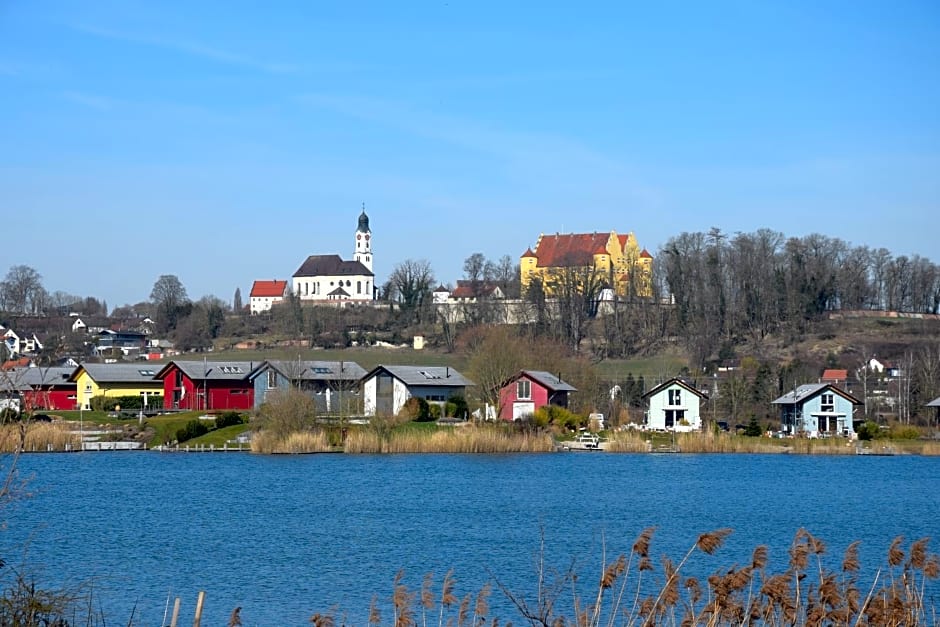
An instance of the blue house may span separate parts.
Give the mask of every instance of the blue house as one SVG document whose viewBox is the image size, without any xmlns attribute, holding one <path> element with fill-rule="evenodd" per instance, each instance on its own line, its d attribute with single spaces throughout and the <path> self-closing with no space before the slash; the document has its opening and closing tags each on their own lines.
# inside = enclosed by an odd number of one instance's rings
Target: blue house
<svg viewBox="0 0 940 627">
<path fill-rule="evenodd" d="M 789 435 L 802 435 L 810 437 L 826 437 L 836 435 L 854 438 L 853 415 L 855 406 L 863 404 L 858 399 L 831 384 L 819 383 L 802 385 L 773 401 L 778 406 L 782 430 Z"/>
<path fill-rule="evenodd" d="M 355 362 L 341 361 L 267 360 L 256 367 L 249 375 L 249 379 L 254 389 L 254 408 L 259 408 L 271 394 L 290 389 L 298 389 L 309 395 L 316 403 L 317 411 L 321 413 L 352 416 L 362 414 L 362 397 L 359 383 L 365 374 L 365 370 Z"/>
</svg>

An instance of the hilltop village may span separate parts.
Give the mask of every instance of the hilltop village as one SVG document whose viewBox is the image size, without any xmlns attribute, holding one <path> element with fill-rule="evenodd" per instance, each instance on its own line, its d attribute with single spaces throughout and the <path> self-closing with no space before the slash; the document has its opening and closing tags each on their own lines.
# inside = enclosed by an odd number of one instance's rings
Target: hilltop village
<svg viewBox="0 0 940 627">
<path fill-rule="evenodd" d="M 394 266 L 383 286 L 376 283 L 373 229 L 363 206 L 351 238 L 352 255 L 314 254 L 305 258 L 289 278 L 255 279 L 246 304 L 237 290 L 232 305 L 211 296 L 192 302 L 176 276 L 164 275 L 155 282 L 150 301 L 113 309 L 94 299 L 45 294 L 35 270 L 17 265 L 0 285 L 4 310 L 2 392 L 8 405 L 33 410 L 93 410 L 118 405 L 154 411 L 259 411 L 272 391 L 285 387 L 304 390 L 317 413 L 369 416 L 398 415 L 410 400 L 419 399 L 425 415 L 463 420 L 524 420 L 548 406 L 614 426 L 628 424 L 660 430 L 697 431 L 714 424 L 727 428 L 752 422 L 782 434 L 852 437 L 866 420 L 931 423 L 935 419 L 940 376 L 932 367 L 939 349 L 940 270 L 924 258 L 888 257 L 820 235 L 789 239 L 765 230 L 728 239 L 719 232 L 674 236 L 655 257 L 630 233 L 607 232 L 542 234 L 517 257 L 492 261 L 477 253 L 465 259 L 464 276 L 453 285 L 438 284 L 428 261 L 405 260 Z M 317 359 L 316 350 L 331 350 L 333 359 Z M 250 351 L 257 359 L 239 359 L 237 352 Z"/>
</svg>

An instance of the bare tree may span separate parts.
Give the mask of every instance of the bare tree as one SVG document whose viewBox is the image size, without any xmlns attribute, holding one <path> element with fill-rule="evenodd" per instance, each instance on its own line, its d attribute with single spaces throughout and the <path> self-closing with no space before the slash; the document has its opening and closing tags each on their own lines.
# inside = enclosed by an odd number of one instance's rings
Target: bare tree
<svg viewBox="0 0 940 627">
<path fill-rule="evenodd" d="M 176 275 L 161 275 L 154 284 L 150 296 L 151 301 L 156 309 L 158 318 L 157 322 L 163 331 L 175 329 L 182 309 L 190 303 L 185 288 Z"/>
<path fill-rule="evenodd" d="M 403 311 L 408 312 L 414 316 L 415 321 L 421 322 L 423 311 L 428 308 L 431 302 L 431 293 L 435 279 L 430 263 L 426 260 L 420 260 L 406 259 L 395 266 L 389 277 L 389 297 L 399 303 Z"/>
<path fill-rule="evenodd" d="M 5 278 L 0 284 L 0 305 L 5 311 L 18 314 L 36 314 L 41 313 L 46 304 L 48 296 L 42 284 L 42 277 L 35 269 L 26 265 L 15 265 L 10 268 Z"/>
</svg>

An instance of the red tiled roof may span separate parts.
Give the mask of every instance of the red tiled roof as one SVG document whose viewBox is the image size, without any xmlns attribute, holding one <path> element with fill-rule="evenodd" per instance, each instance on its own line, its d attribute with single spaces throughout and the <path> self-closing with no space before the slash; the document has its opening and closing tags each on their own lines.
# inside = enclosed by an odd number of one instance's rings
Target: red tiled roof
<svg viewBox="0 0 940 627">
<path fill-rule="evenodd" d="M 591 234 L 566 234 L 546 235 L 541 238 L 535 253 L 538 258 L 538 265 L 542 267 L 569 267 L 590 266 L 594 263 L 593 256 L 594 252 L 602 248 L 606 250 L 606 245 L 610 237 L 610 233 L 595 233 Z"/>
<path fill-rule="evenodd" d="M 842 381 L 847 379 L 848 373 L 846 369 L 825 369 L 822 375 L 822 379 L 825 381 Z"/>
<path fill-rule="evenodd" d="M 478 282 L 475 286 L 472 281 L 466 280 L 458 280 L 457 285 L 451 294 L 451 298 L 473 298 L 477 296 L 491 296 L 497 287 L 495 284 L 487 282 Z"/>
<path fill-rule="evenodd" d="M 654 257 L 648 252 L 648 250 L 644 248 L 641 252 L 639 256 L 642 258 L 646 258 L 651 259 Z"/>
<path fill-rule="evenodd" d="M 535 257 L 536 255 L 532 252 L 531 247 L 528 247 L 521 257 Z"/>
<path fill-rule="evenodd" d="M 31 359 L 27 357 L 22 357 L 17 359 L 4 362 L 0 368 L 4 371 L 20 368 L 28 367 L 31 362 Z"/>
<path fill-rule="evenodd" d="M 283 297 L 286 289 L 287 284 L 287 280 L 255 280 L 249 297 Z"/>
</svg>

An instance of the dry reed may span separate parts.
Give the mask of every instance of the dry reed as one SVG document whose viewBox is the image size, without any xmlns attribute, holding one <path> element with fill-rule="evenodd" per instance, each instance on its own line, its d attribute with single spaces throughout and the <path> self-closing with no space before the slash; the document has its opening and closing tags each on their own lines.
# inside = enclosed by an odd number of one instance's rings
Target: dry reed
<svg viewBox="0 0 940 627">
<path fill-rule="evenodd" d="M 665 556 L 657 572 L 648 557 L 654 528 L 642 531 L 628 555 L 622 554 L 603 564 L 599 580 L 582 580 L 572 568 L 550 575 L 540 558 L 536 599 L 527 599 L 497 580 L 495 584 L 525 625 L 594 627 L 674 625 L 691 626 L 741 625 L 870 626 L 913 627 L 938 624 L 935 609 L 926 603 L 926 582 L 940 575 L 940 556 L 929 552 L 927 538 L 914 541 L 905 553 L 903 537 L 895 539 L 888 548 L 886 566 L 875 572 L 871 586 L 859 588 L 858 541 L 849 545 L 838 571 L 824 565 L 825 543 L 802 528 L 796 534 L 788 551 L 790 558 L 780 572 L 768 571 L 768 549 L 762 545 L 754 549 L 750 565 L 717 570 L 704 581 L 682 573 L 695 554 L 716 554 L 732 530 L 723 529 L 701 534 L 677 564 Z M 433 624 L 432 614 L 437 610 L 438 626 L 465 627 L 502 624 L 502 619 L 491 615 L 489 582 L 475 595 L 456 596 L 451 572 L 443 580 L 439 597 L 433 593 L 433 575 L 425 576 L 419 593 L 408 589 L 401 571 L 395 576 L 391 606 L 394 627 L 416 626 L 415 603 L 421 606 L 421 625 Z M 381 625 L 377 599 L 373 596 L 369 624 Z M 657 576 L 655 587 L 643 584 L 643 577 Z M 320 625 L 330 625 L 328 615 L 316 615 Z"/>
<path fill-rule="evenodd" d="M 385 433 L 367 429 L 361 429 L 349 432 L 343 449 L 348 453 L 494 453 L 547 452 L 553 450 L 553 440 L 548 433 L 533 433 L 515 432 L 491 425 L 469 425 L 461 428 L 443 427 L 431 433 L 410 431 Z"/>
<path fill-rule="evenodd" d="M 294 432 L 281 436 L 271 432 L 263 431 L 258 431 L 253 434 L 251 445 L 251 449 L 253 453 L 276 454 L 297 454 L 327 452 L 333 450 L 325 433 L 321 431 L 304 431 Z"/>
<path fill-rule="evenodd" d="M 22 443 L 23 452 L 66 451 L 70 447 L 78 448 L 80 441 L 79 435 L 70 431 L 70 426 L 60 423 L 38 423 L 8 424 L 0 427 L 0 452 L 7 453 L 18 451 Z"/>
<path fill-rule="evenodd" d="M 820 440 L 800 438 L 782 440 L 765 438 L 744 437 L 722 432 L 705 431 L 701 432 L 677 433 L 675 439 L 675 446 L 682 453 L 748 453 L 752 454 L 783 453 L 837 455 L 852 455 L 856 453 L 855 443 L 841 438 Z M 603 449 L 609 452 L 636 453 L 645 452 L 655 452 L 660 449 L 654 444 L 654 435 L 647 432 L 631 430 L 611 433 Z M 931 445 L 926 443 L 925 450 Z"/>
</svg>

